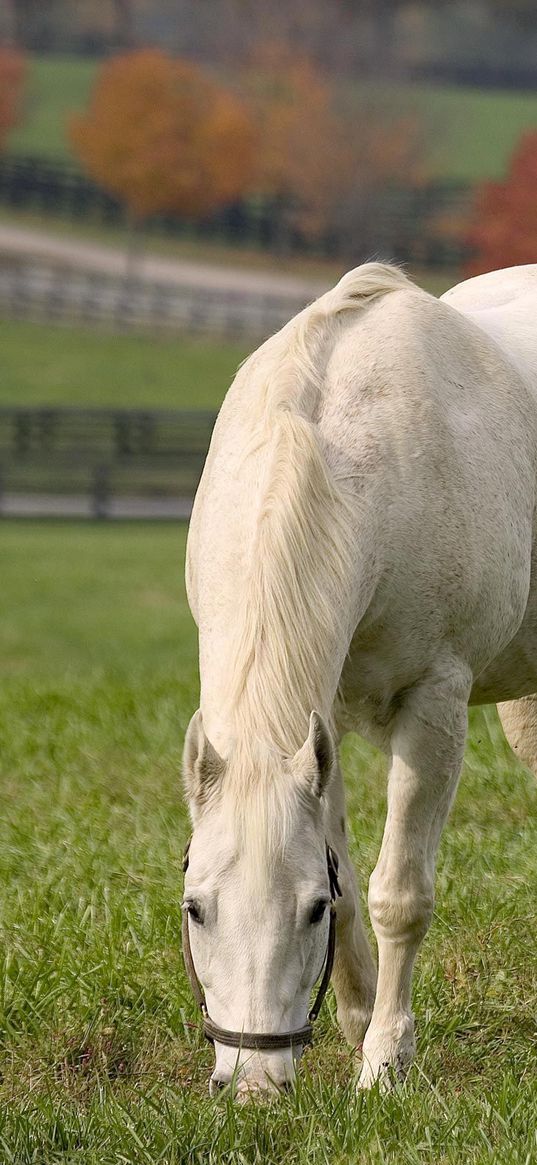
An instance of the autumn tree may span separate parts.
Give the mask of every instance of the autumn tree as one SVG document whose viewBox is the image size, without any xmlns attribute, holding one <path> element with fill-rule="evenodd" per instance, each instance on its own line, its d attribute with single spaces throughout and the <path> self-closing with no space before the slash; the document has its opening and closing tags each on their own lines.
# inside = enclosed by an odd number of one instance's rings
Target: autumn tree
<svg viewBox="0 0 537 1165">
<path fill-rule="evenodd" d="M 13 48 L 0 46 L 0 149 L 4 148 L 10 131 L 17 125 L 21 117 L 23 87 L 26 67 L 24 56 Z"/>
<path fill-rule="evenodd" d="M 86 112 L 71 118 L 70 139 L 78 158 L 92 179 L 124 203 L 131 227 L 138 227 L 152 214 L 167 212 L 200 218 L 245 193 L 253 179 L 255 134 L 247 109 L 233 93 L 225 89 L 194 64 L 171 57 L 160 50 L 149 49 L 128 53 L 111 59 L 102 66 Z"/>
<path fill-rule="evenodd" d="M 287 230 L 297 229 L 312 239 L 328 231 L 336 236 L 347 237 L 346 250 L 349 255 L 367 250 L 379 188 L 393 182 L 417 183 L 423 176 L 423 136 L 421 123 L 410 109 L 394 111 L 390 106 L 369 108 L 340 91 L 307 60 L 294 58 L 275 45 L 264 49 L 249 77 L 247 83 L 258 121 L 260 146 L 257 162 L 257 181 L 260 189 L 270 194 L 286 209 Z"/>
<path fill-rule="evenodd" d="M 537 262 L 537 131 L 531 131 L 523 135 L 512 157 L 506 179 L 502 182 L 486 182 L 478 188 L 473 211 L 473 223 L 465 241 L 474 253 L 466 268 L 466 274 L 471 275 L 514 265 Z"/>
</svg>

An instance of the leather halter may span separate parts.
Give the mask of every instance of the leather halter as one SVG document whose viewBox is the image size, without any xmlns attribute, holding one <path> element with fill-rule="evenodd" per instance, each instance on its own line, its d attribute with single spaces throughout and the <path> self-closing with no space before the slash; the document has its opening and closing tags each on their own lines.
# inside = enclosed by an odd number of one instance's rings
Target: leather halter
<svg viewBox="0 0 537 1165">
<path fill-rule="evenodd" d="M 216 1042 L 231 1047 L 253 1049 L 260 1051 L 268 1051 L 303 1046 L 312 1042 L 313 1036 L 313 1024 L 319 1014 L 328 986 L 333 966 L 336 938 L 336 918 L 335 899 L 342 896 L 338 876 L 338 857 L 334 850 L 326 842 L 326 856 L 331 902 L 329 932 L 323 975 L 313 1004 L 308 1014 L 306 1024 L 295 1030 L 279 1033 L 261 1033 L 237 1032 L 222 1028 L 213 1022 L 208 1013 L 204 992 L 196 972 L 191 949 L 188 918 L 188 911 L 183 909 L 182 930 L 182 942 L 184 963 L 194 998 L 202 1014 L 204 1035 L 212 1043 Z M 189 841 L 184 852 L 183 871 L 187 872 L 188 864 Z"/>
</svg>

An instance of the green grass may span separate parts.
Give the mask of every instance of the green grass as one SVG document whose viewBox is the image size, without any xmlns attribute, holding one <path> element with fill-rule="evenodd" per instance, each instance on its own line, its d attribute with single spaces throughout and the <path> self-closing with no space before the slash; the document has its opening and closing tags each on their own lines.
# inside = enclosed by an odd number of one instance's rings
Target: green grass
<svg viewBox="0 0 537 1165">
<path fill-rule="evenodd" d="M 489 178 L 502 178 L 506 172 L 510 157 L 523 132 L 537 129 L 537 94 L 427 86 L 414 86 L 413 96 L 418 108 L 425 110 L 430 122 L 430 144 L 429 171 L 436 177 L 471 183 Z"/>
<path fill-rule="evenodd" d="M 183 529 L 33 524 L 0 526 L 3 616 L 0 625 L 0 951 L 0 1159 L 4 1165 L 147 1165 L 262 1165 L 367 1165 L 384 1162 L 394 1165 L 529 1165 L 537 1159 L 535 1066 L 537 997 L 536 910 L 537 787 L 508 751 L 492 709 L 474 712 L 462 786 L 440 850 L 435 918 L 417 967 L 415 999 L 420 1044 L 417 1064 L 403 1090 L 386 1098 L 355 1095 L 353 1059 L 335 1028 L 333 998 L 320 1023 L 320 1038 L 302 1066 L 296 1094 L 242 1110 L 206 1098 L 211 1052 L 201 1041 L 180 958 L 180 858 L 188 827 L 180 792 L 180 754 L 183 731 L 197 702 L 196 641 L 182 586 Z M 352 851 L 364 885 L 378 850 L 384 810 L 384 765 L 379 755 L 354 736 L 344 746 Z"/>
<path fill-rule="evenodd" d="M 20 125 L 10 138 L 9 148 L 18 153 L 42 155 L 66 159 L 71 155 L 67 133 L 69 116 L 86 108 L 96 71 L 95 61 L 65 57 L 34 57 L 29 61 L 24 116 Z"/>
<path fill-rule="evenodd" d="M 141 336 L 112 336 L 82 329 L 52 328 L 45 325 L 0 321 L 0 348 L 2 364 L 0 404 L 91 406 L 142 406 L 197 409 L 209 409 L 218 407 L 246 351 L 243 347 L 185 339 L 150 338 Z"/>
<path fill-rule="evenodd" d="M 376 94 L 383 109 L 392 98 L 396 110 L 409 103 L 426 118 L 430 126 L 430 172 L 436 176 L 471 181 L 502 175 L 508 158 L 521 132 L 537 127 L 537 95 L 531 92 L 515 93 L 442 86 L 422 83 L 391 87 L 384 83 L 380 91 L 375 84 L 358 86 L 357 93 L 364 98 L 368 108 L 374 107 Z M 61 157 L 69 156 L 66 128 L 69 114 L 86 106 L 97 64 L 88 60 L 49 57 L 34 59 L 30 65 L 26 120 L 10 137 L 10 148 L 17 152 L 32 153 Z"/>
</svg>

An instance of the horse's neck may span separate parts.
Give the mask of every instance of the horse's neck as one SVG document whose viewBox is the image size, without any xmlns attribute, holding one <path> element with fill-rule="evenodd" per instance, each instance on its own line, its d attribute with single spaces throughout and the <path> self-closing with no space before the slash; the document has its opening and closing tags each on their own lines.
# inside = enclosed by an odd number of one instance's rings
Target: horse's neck
<svg viewBox="0 0 537 1165">
<path fill-rule="evenodd" d="M 304 742 L 312 709 L 329 719 L 360 606 L 356 600 L 366 554 L 363 532 L 356 538 L 356 499 L 350 488 L 348 468 L 329 465 L 330 435 L 320 435 L 319 403 L 325 392 L 324 369 L 332 341 L 327 339 L 325 351 L 299 330 L 294 344 L 284 332 L 274 339 L 278 358 L 265 366 L 263 357 L 242 371 L 226 399 L 215 430 L 206 474 L 198 553 L 198 604 L 203 715 L 214 723 L 213 744 L 231 733 L 249 732 L 285 753 L 294 752 Z M 327 321 L 321 312 L 321 339 Z M 402 278 L 389 273 L 389 281 Z"/>
</svg>

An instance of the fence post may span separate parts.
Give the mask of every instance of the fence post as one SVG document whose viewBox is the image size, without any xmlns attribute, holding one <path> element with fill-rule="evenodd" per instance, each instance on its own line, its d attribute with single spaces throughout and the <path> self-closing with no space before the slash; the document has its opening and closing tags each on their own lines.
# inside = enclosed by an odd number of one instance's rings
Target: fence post
<svg viewBox="0 0 537 1165">
<path fill-rule="evenodd" d="M 107 465 L 101 464 L 95 467 L 93 478 L 92 501 L 92 509 L 93 517 L 98 520 L 103 520 L 109 517 L 108 509 L 110 497 L 110 493 L 109 470 Z"/>
<path fill-rule="evenodd" d="M 32 422 L 33 414 L 27 412 L 17 411 L 14 416 L 14 444 L 17 456 L 21 458 L 25 457 L 30 451 L 32 431 Z"/>
</svg>

